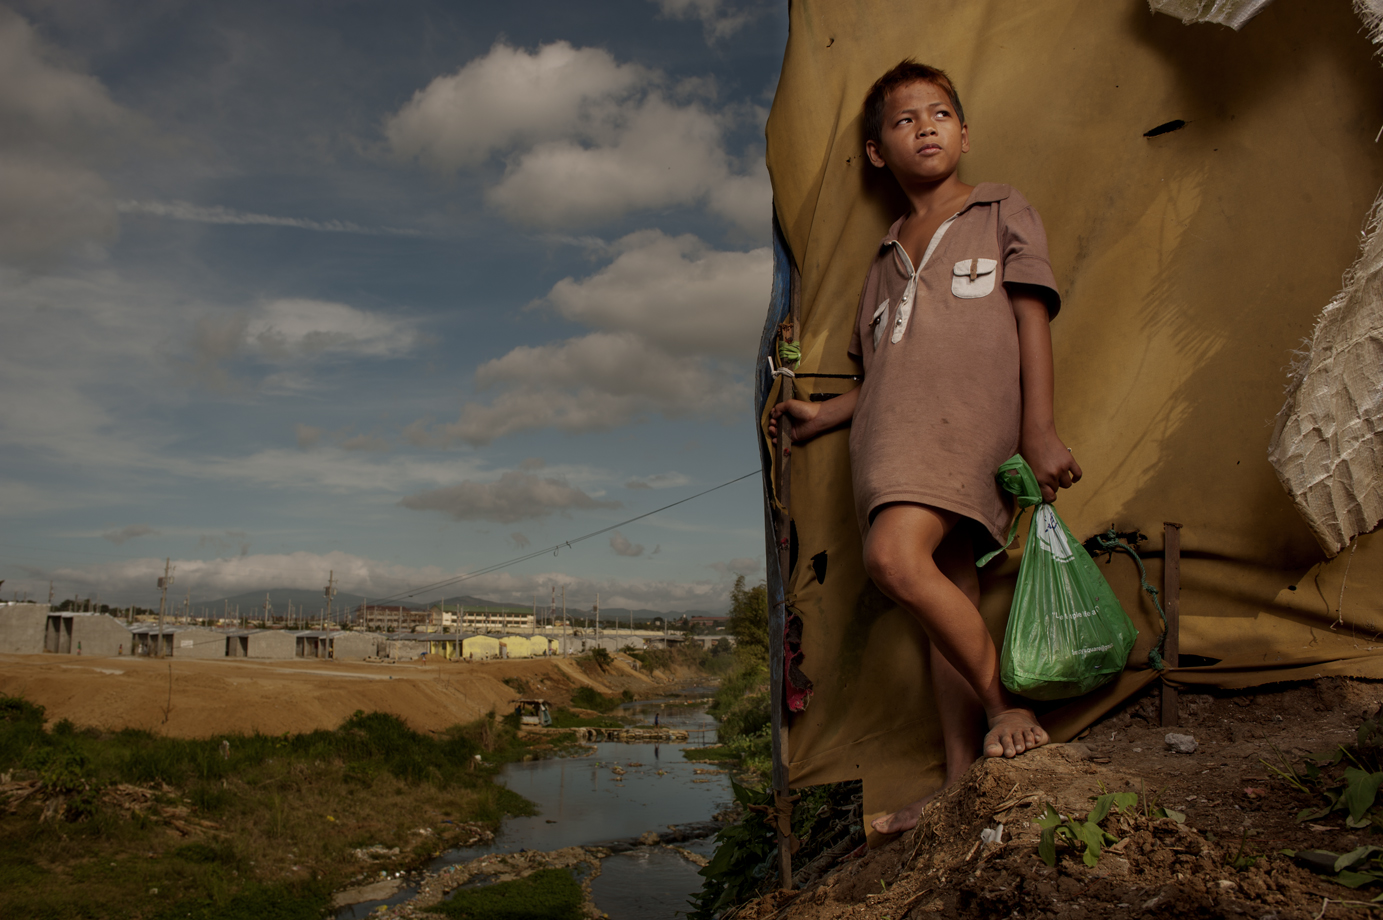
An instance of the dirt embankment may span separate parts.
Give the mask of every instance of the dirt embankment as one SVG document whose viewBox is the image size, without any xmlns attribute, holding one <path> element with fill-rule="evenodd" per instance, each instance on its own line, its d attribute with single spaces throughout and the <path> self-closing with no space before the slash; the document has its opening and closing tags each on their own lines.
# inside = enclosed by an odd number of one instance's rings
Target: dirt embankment
<svg viewBox="0 0 1383 920">
<path fill-rule="evenodd" d="M 1349 828 L 1342 812 L 1298 823 L 1295 816 L 1304 809 L 1327 804 L 1318 791 L 1300 791 L 1272 774 L 1267 764 L 1300 763 L 1304 755 L 1354 741 L 1360 722 L 1379 713 L 1383 684 L 1327 679 L 1277 692 L 1183 696 L 1180 725 L 1169 730 L 1156 724 L 1157 691 L 1093 728 L 1074 744 L 1048 746 L 1010 761 L 986 759 L 930 804 L 918 828 L 858 859 L 845 861 L 799 894 L 777 894 L 746 906 L 734 917 L 809 920 L 858 916 L 902 918 L 988 918 L 1243 917 L 1288 920 L 1373 916 L 1375 886 L 1354 891 L 1307 871 L 1280 851 L 1316 849 L 1342 853 L 1383 840 L 1372 827 Z M 1054 867 L 1039 857 L 1040 818 L 1049 803 L 1062 815 L 1083 821 L 1102 794 L 1134 793 L 1137 802 L 1104 818 L 1105 846 L 1092 867 L 1081 858 L 1083 847 L 1058 839 Z M 1198 743 L 1193 753 L 1175 753 L 1164 738 L 1170 732 L 1192 735 Z M 985 842 L 980 833 L 1004 825 L 1000 843 Z"/>
<path fill-rule="evenodd" d="M 44 707 L 50 722 L 67 718 L 80 727 L 144 729 L 175 737 L 201 737 L 229 733 L 293 733 L 335 728 L 356 710 L 388 712 L 402 718 L 415 729 L 437 731 L 481 717 L 491 709 L 506 713 L 508 704 L 521 695 L 542 697 L 564 705 L 579 686 L 590 686 L 607 695 L 618 695 L 627 688 L 640 697 L 657 693 L 659 686 L 693 674 L 642 673 L 620 654 L 606 672 L 585 660 L 554 658 L 475 662 L 385 663 L 303 660 L 268 661 L 237 659 L 192 660 L 41 655 L 0 655 L 0 694 L 21 696 Z"/>
</svg>

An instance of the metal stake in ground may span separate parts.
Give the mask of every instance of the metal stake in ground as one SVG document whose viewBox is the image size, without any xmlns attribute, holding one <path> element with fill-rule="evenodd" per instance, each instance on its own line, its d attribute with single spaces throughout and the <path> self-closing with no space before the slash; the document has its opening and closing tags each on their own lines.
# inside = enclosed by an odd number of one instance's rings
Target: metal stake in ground
<svg viewBox="0 0 1383 920">
<path fill-rule="evenodd" d="M 1164 585 L 1163 589 L 1164 611 L 1166 620 L 1163 658 L 1166 669 L 1176 669 L 1179 665 L 1179 596 L 1180 574 L 1180 547 L 1179 532 L 1182 525 L 1178 523 L 1164 522 Z M 1176 726 L 1178 722 L 1178 691 L 1166 681 L 1164 676 L 1161 689 L 1161 726 L 1166 727 Z"/>
</svg>

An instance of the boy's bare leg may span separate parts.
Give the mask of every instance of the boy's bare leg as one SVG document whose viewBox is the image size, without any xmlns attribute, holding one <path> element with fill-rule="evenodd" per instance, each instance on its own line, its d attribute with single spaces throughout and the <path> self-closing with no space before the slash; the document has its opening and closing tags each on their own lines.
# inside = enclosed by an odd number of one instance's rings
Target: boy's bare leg
<svg viewBox="0 0 1383 920">
<path fill-rule="evenodd" d="M 1032 711 L 1011 696 L 1000 683 L 997 651 L 975 604 L 938 567 L 934 554 L 959 517 L 953 513 L 920 504 L 900 503 L 883 507 L 876 516 L 864 544 L 866 569 L 880 590 L 918 618 L 933 645 L 974 691 L 988 720 L 989 731 L 984 740 L 984 755 L 1012 757 L 1049 740 Z"/>
<path fill-rule="evenodd" d="M 946 788 L 958 781 L 979 754 L 981 744 L 983 711 L 978 698 L 966 680 L 929 641 L 929 654 L 934 698 L 938 707 L 946 758 Z M 943 574 L 977 607 L 980 599 L 978 576 L 974 563 L 973 547 L 968 537 L 954 527 L 933 556 Z M 872 828 L 883 834 L 901 833 L 916 826 L 927 804 L 938 793 L 932 793 L 872 822 Z"/>
</svg>

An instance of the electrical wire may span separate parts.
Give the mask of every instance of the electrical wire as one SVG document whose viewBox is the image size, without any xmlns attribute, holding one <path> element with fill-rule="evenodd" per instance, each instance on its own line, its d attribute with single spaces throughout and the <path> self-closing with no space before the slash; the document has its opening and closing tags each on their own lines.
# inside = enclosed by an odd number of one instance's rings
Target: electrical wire
<svg viewBox="0 0 1383 920">
<path fill-rule="evenodd" d="M 414 597 L 425 592 L 429 592 L 487 574 L 551 553 L 555 556 L 562 547 L 572 548 L 574 544 L 609 532 L 618 528 L 672 508 L 756 475 L 760 475 L 762 470 L 756 470 L 669 504 L 602 529 L 511 559 L 484 567 L 476 571 L 437 582 L 408 589 L 371 602 L 377 604 Z"/>
</svg>

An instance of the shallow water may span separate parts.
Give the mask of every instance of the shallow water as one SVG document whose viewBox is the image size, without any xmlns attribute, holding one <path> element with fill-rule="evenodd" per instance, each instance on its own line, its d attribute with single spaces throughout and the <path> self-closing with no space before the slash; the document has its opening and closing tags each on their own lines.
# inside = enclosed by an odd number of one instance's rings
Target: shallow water
<svg viewBox="0 0 1383 920">
<path fill-rule="evenodd" d="M 708 821 L 732 800 L 728 774 L 695 773 L 716 766 L 687 762 L 682 749 L 715 743 L 715 722 L 702 708 L 645 701 L 620 707 L 623 712 L 653 723 L 655 713 L 661 726 L 689 730 L 691 742 L 684 744 L 596 744 L 594 755 L 508 764 L 501 771 L 498 781 L 536 804 L 538 815 L 505 818 L 493 844 L 449 850 L 426 866 L 430 872 L 491 853 L 554 849 L 577 845 L 592 845 L 667 830 L 668 826 Z M 696 866 L 669 850 L 655 846 L 609 857 L 602 864 L 602 874 L 591 884 L 595 904 L 613 920 L 671 920 L 688 912 L 688 898 L 702 885 Z M 379 906 L 400 903 L 416 891 L 409 885 L 389 899 L 352 905 L 337 911 L 338 920 L 366 917 Z M 714 844 L 707 840 L 682 844 L 686 849 L 709 856 Z"/>
<path fill-rule="evenodd" d="M 592 881 L 592 894 L 596 905 L 614 920 L 635 920 L 639 918 L 671 918 L 684 916 L 691 911 L 690 896 L 700 889 L 702 880 L 695 865 L 670 850 L 659 847 L 646 847 L 609 857 L 602 861 L 602 874 Z"/>
</svg>

